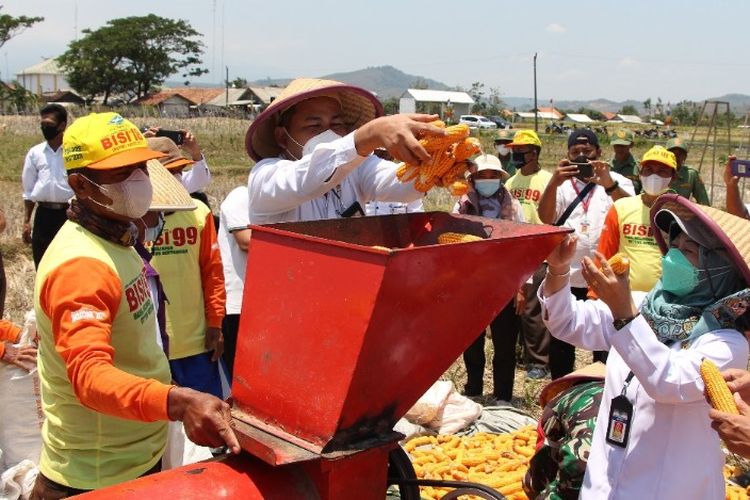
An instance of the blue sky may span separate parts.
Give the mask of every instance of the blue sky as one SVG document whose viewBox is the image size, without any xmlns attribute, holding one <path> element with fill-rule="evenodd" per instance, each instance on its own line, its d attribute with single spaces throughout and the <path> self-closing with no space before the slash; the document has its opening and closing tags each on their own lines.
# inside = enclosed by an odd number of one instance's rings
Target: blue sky
<svg viewBox="0 0 750 500">
<path fill-rule="evenodd" d="M 580 0 L 574 2 L 481 0 L 459 2 L 412 0 L 349 1 L 321 0 L 254 1 L 230 0 L 141 1 L 77 0 L 4 0 L 2 12 L 13 15 L 41 15 L 47 19 L 5 44 L 0 50 L 0 72 L 3 78 L 45 58 L 61 54 L 80 29 L 100 27 L 111 18 L 151 14 L 186 20 L 205 37 L 204 66 L 214 71 L 203 79 L 221 82 L 227 65 L 231 76 L 254 79 L 321 75 L 389 64 L 405 72 L 468 88 L 475 80 L 500 90 L 502 96 L 533 96 L 532 57 L 537 51 L 539 99 L 591 99 L 601 97 L 617 100 L 661 97 L 665 101 L 696 100 L 731 93 L 750 93 L 750 31 L 746 28 L 750 15 L 750 2 L 719 0 L 701 3 L 666 0 L 603 2 Z"/>
</svg>

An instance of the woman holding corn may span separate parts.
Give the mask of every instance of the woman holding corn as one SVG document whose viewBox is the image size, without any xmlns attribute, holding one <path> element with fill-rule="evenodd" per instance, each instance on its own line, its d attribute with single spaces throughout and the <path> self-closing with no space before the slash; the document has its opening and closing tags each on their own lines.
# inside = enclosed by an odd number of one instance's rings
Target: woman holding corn
<svg viewBox="0 0 750 500">
<path fill-rule="evenodd" d="M 602 300 L 574 301 L 568 291 L 569 267 L 577 245 L 574 237 L 567 238 L 548 258 L 549 270 L 540 292 L 544 318 L 551 334 L 586 350 L 610 350 L 604 391 L 581 495 L 581 499 L 685 498 L 717 499 L 726 497 L 722 469 L 724 461 L 717 434 L 711 428 L 699 366 L 705 357 L 723 369 L 746 367 L 749 345 L 740 331 L 746 329 L 746 312 L 750 303 L 750 234 L 745 220 L 709 207 L 697 205 L 674 194 L 660 196 L 651 208 L 651 219 L 662 254 L 663 276 L 646 296 L 630 294 L 627 270 L 619 276 L 598 252 L 595 259 L 584 257 L 582 264 L 584 278 Z"/>
</svg>

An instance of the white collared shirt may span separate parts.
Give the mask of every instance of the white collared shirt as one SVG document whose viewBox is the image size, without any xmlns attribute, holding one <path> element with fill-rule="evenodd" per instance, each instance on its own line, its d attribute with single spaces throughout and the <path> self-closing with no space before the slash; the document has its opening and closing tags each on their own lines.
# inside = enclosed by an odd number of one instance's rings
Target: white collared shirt
<svg viewBox="0 0 750 500">
<path fill-rule="evenodd" d="M 232 190 L 221 204 L 220 209 L 220 224 L 217 237 L 220 250 L 223 267 L 226 296 L 226 314 L 240 314 L 242 307 L 242 300 L 248 253 L 241 249 L 233 233 L 237 231 L 246 229 L 249 223 L 248 214 L 248 192 L 247 187 L 243 185 Z"/>
<path fill-rule="evenodd" d="M 548 298 L 543 296 L 544 286 L 543 282 L 538 291 L 545 324 L 554 337 L 586 350 L 609 350 L 606 368 L 605 385 L 580 496 L 581 500 L 680 499 L 725 499 L 725 488 L 722 470 L 724 459 L 718 435 L 711 427 L 708 415 L 710 407 L 705 398 L 700 366 L 703 357 L 713 360 L 721 370 L 747 367 L 748 343 L 739 331 L 727 329 L 716 330 L 698 337 L 686 349 L 679 343 L 669 346 L 662 344 L 641 314 L 618 331 L 614 329 L 612 315 L 607 305 L 600 300 L 576 301 L 566 286 Z M 612 398 L 619 396 L 631 371 L 635 376 L 627 387 L 625 395 L 634 407 L 628 443 L 625 448 L 606 443 L 606 433 Z M 633 298 L 638 303 L 647 294 L 641 293 Z"/>
<path fill-rule="evenodd" d="M 583 201 L 578 204 L 562 226 L 574 229 L 578 239 L 575 257 L 571 263 L 571 287 L 584 288 L 588 286 L 581 274 L 581 261 L 584 256 L 592 257 L 597 247 L 607 212 L 613 204 L 612 198 L 607 194 L 602 186 L 596 185 L 593 190 L 589 192 Z M 574 178 L 564 182 L 557 190 L 555 220 L 557 220 L 567 208 L 577 197 L 586 184 L 578 179 Z M 636 194 L 631 181 L 623 176 L 614 172 L 610 172 L 612 179 L 618 182 L 620 187 L 632 196 Z"/>
<path fill-rule="evenodd" d="M 317 145 L 313 153 L 295 161 L 281 158 L 268 158 L 260 161 L 251 170 L 248 181 L 249 211 L 250 223 L 257 224 L 304 221 L 337 218 L 357 201 L 363 209 L 368 201 L 398 201 L 408 203 L 421 198 L 423 194 L 415 190 L 412 183 L 401 183 L 395 175 L 397 165 L 373 155 L 363 157 L 358 154 L 354 145 L 353 132 L 332 142 Z"/>
<path fill-rule="evenodd" d="M 68 183 L 66 171 L 64 165 L 61 145 L 55 152 L 46 141 L 32 147 L 26 155 L 22 173 L 23 199 L 28 201 L 39 202 L 66 203 L 74 194 Z"/>
</svg>

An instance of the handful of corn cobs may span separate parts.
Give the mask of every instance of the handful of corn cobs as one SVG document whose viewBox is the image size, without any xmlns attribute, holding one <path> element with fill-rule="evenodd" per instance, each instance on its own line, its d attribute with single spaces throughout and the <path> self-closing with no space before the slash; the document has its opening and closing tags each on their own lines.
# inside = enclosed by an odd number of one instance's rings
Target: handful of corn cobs
<svg viewBox="0 0 750 500">
<path fill-rule="evenodd" d="M 445 129 L 447 135 L 441 136 L 426 136 L 421 138 L 419 142 L 431 156 L 431 160 L 417 165 L 401 163 L 397 171 L 397 176 L 401 182 L 409 182 L 413 180 L 415 189 L 421 192 L 428 192 L 433 186 L 446 187 L 452 195 L 459 196 L 468 192 L 468 184 L 465 178 L 465 173 L 469 166 L 468 159 L 481 151 L 479 139 L 469 137 L 469 126 L 462 124 L 447 127 L 443 121 L 436 121 L 431 124 Z"/>
</svg>

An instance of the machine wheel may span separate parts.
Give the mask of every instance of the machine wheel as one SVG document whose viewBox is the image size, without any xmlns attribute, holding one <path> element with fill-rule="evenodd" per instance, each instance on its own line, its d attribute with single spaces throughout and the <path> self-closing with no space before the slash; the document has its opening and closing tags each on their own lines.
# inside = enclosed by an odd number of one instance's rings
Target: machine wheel
<svg viewBox="0 0 750 500">
<path fill-rule="evenodd" d="M 398 447 L 391 451 L 389 455 L 388 472 L 388 484 L 398 484 L 401 500 L 420 500 L 420 495 L 419 486 L 415 484 L 399 484 L 399 481 L 404 479 L 417 481 L 416 474 L 408 455 L 399 445 Z"/>
</svg>

